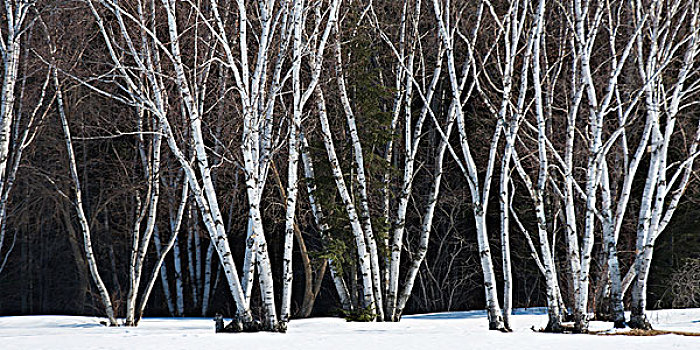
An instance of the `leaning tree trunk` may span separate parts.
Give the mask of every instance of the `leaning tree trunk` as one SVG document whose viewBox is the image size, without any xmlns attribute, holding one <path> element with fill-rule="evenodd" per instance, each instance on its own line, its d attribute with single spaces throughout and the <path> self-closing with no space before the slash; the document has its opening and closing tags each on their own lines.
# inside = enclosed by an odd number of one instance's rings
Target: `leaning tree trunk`
<svg viewBox="0 0 700 350">
<path fill-rule="evenodd" d="M 374 302 L 372 308 L 377 316 L 377 320 L 384 321 L 384 307 L 382 293 L 382 275 L 380 269 L 378 251 L 376 241 L 371 222 L 371 214 L 369 208 L 369 202 L 364 160 L 363 149 L 359 137 L 354 114 L 349 99 L 346 87 L 343 69 L 341 45 L 340 44 L 340 36 L 336 26 L 336 33 L 338 37 L 336 41 L 336 72 L 339 90 L 344 111 L 346 116 L 350 137 L 352 144 L 354 157 L 357 173 L 357 182 L 360 196 L 360 219 L 368 250 L 371 268 L 370 272 L 372 278 L 374 297 Z"/>
<path fill-rule="evenodd" d="M 158 237 L 157 227 L 154 231 L 155 241 L 159 257 L 153 269 L 152 277 L 150 279 L 142 295 L 140 305 L 136 317 L 135 324 L 136 326 L 141 319 L 157 277 L 158 273 L 160 272 L 163 288 L 166 292 L 166 298 L 168 298 L 169 307 L 172 308 L 172 301 L 167 282 L 167 278 L 163 278 L 164 274 L 163 273 L 164 269 L 162 269 L 164 261 L 168 253 L 175 245 L 185 209 L 187 201 L 189 187 L 185 181 L 182 186 L 182 190 L 181 199 L 178 206 L 174 225 L 171 231 L 171 236 L 164 249 L 160 248 L 160 240 L 156 237 Z M 178 301 L 182 301 L 181 295 Z"/>
<path fill-rule="evenodd" d="M 321 89 L 317 85 L 316 90 L 318 114 L 320 120 L 324 145 L 326 149 L 328 158 L 331 165 L 331 170 L 346 211 L 356 243 L 358 264 L 361 270 L 363 286 L 362 291 L 363 295 L 362 306 L 374 308 L 374 301 L 373 282 L 370 261 L 370 256 L 366 244 L 365 236 L 362 229 L 359 218 L 343 177 L 343 173 L 340 167 L 340 163 L 337 157 L 327 116 L 325 106 L 325 101 Z M 351 290 L 351 296 L 356 290 Z"/>
<path fill-rule="evenodd" d="M 313 163 L 313 159 L 308 151 L 309 147 L 308 142 L 303 132 L 300 133 L 301 143 L 301 149 L 302 159 L 306 181 L 307 191 L 308 196 L 315 223 L 320 233 L 322 242 L 326 247 L 330 243 L 331 237 L 329 233 L 330 228 L 325 219 L 321 205 L 316 196 L 316 180 Z M 343 310 L 352 310 L 353 308 L 350 297 L 350 293 L 342 274 L 338 272 L 335 260 L 332 258 L 328 258 L 328 263 L 332 278 L 342 306 Z"/>
<path fill-rule="evenodd" d="M 411 261 L 411 265 L 407 272 L 404 287 L 399 297 L 396 309 L 394 313 L 395 318 L 400 319 L 403 311 L 411 293 L 421 266 L 427 254 L 435 208 L 436 208 L 443 174 L 444 157 L 453 127 L 456 114 L 454 110 L 457 105 L 453 102 L 447 112 L 447 129 L 438 146 L 435 161 L 434 176 L 426 208 L 423 217 L 421 228 L 421 233 L 419 242 L 418 253 Z"/>
<path fill-rule="evenodd" d="M 64 108 L 62 93 L 55 67 L 53 74 L 55 84 L 57 91 L 57 104 L 67 150 L 70 171 L 73 182 L 74 198 L 74 203 L 83 235 L 84 243 L 84 250 L 93 282 L 97 286 L 104 309 L 109 321 L 110 326 L 118 326 L 114 313 L 109 293 L 98 271 L 97 260 L 93 252 L 92 246 L 90 226 L 84 211 L 83 207 L 81 187 L 74 154 L 70 130 Z"/>
</svg>

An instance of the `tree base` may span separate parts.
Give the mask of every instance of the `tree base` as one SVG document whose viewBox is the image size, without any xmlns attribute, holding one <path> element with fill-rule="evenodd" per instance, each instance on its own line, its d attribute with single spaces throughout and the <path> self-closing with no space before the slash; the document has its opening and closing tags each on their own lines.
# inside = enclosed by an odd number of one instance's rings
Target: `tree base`
<svg viewBox="0 0 700 350">
<path fill-rule="evenodd" d="M 508 332 L 509 330 L 504 326 L 503 322 L 499 319 L 499 320 L 489 322 L 489 330 L 495 330 L 504 332 Z"/>
<path fill-rule="evenodd" d="M 614 328 L 621 329 L 626 328 L 627 326 L 627 322 L 626 324 L 625 320 L 617 320 L 615 321 L 614 322 Z"/>
<path fill-rule="evenodd" d="M 573 332 L 576 333 L 583 334 L 588 333 L 589 324 L 589 320 L 588 315 L 584 314 L 580 314 L 576 313 L 574 316 L 574 323 Z"/>
<path fill-rule="evenodd" d="M 651 324 L 645 314 L 641 314 L 643 315 L 632 315 L 628 324 L 629 327 L 634 329 L 647 330 L 653 330 Z"/>
<path fill-rule="evenodd" d="M 506 330 L 506 329 L 502 315 L 494 310 L 488 309 L 489 330 L 507 331 Z"/>
<path fill-rule="evenodd" d="M 215 333 L 251 333 L 264 331 L 271 332 L 279 332 L 283 333 L 287 331 L 287 326 L 286 322 L 281 322 L 272 327 L 265 327 L 259 320 L 255 320 L 246 322 L 237 319 L 233 319 L 228 325 L 224 325 L 223 316 L 221 315 L 217 315 L 214 319 L 215 323 Z"/>
<path fill-rule="evenodd" d="M 561 318 L 549 314 L 549 318 L 548 323 L 543 332 L 554 333 L 563 333 L 564 329 L 561 322 Z"/>
<path fill-rule="evenodd" d="M 574 314 L 571 312 L 565 309 L 562 315 L 562 322 L 574 322 Z"/>
<path fill-rule="evenodd" d="M 389 311 L 390 312 L 385 313 L 385 317 L 384 322 L 400 322 L 401 320 L 403 310 L 401 309 L 397 309 L 393 314 Z"/>
<path fill-rule="evenodd" d="M 627 327 L 627 324 L 625 320 L 624 315 L 620 316 L 621 315 L 616 315 L 612 313 L 596 313 L 595 318 L 596 321 L 614 322 L 614 328 L 618 328 L 618 329 Z"/>
</svg>

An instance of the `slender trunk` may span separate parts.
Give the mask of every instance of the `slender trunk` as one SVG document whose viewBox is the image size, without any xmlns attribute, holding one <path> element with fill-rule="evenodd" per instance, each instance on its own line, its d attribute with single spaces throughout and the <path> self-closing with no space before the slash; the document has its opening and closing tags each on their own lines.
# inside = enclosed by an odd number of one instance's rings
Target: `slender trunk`
<svg viewBox="0 0 700 350">
<path fill-rule="evenodd" d="M 183 181 L 181 199 L 178 206 L 174 223 L 171 223 L 171 236 L 164 249 L 161 249 L 157 227 L 154 227 L 154 235 L 157 252 L 159 257 L 153 269 L 152 275 L 141 298 L 140 306 L 136 315 L 135 325 L 137 325 L 142 317 L 157 277 L 160 270 L 161 278 L 168 302 L 169 308 L 172 309 L 172 299 L 170 296 L 169 286 L 167 282 L 167 274 L 164 274 L 164 262 L 168 253 L 176 244 L 178 234 L 187 202 L 189 186 Z M 177 300 L 182 302 L 182 297 Z"/>
<path fill-rule="evenodd" d="M 172 317 L 176 316 L 175 304 L 171 293 L 170 284 L 167 271 L 167 264 L 163 263 L 159 272 L 161 284 L 168 309 L 169 315 Z M 162 256 L 162 245 L 158 229 L 156 228 L 154 231 L 154 243 L 158 256 Z"/>
<path fill-rule="evenodd" d="M 211 294 L 211 284 L 212 266 L 214 247 L 211 242 L 208 246 L 206 257 L 204 262 L 205 266 L 204 275 L 202 297 L 201 312 L 201 316 L 206 317 L 208 312 Z"/>
<path fill-rule="evenodd" d="M 610 282 L 610 304 L 612 308 L 614 324 L 616 328 L 625 328 L 625 318 L 623 301 L 621 276 L 617 251 L 617 241 L 614 229 L 614 221 L 611 210 L 611 192 L 608 177 L 608 170 L 607 163 L 603 161 L 602 190 L 602 204 L 603 208 L 602 213 L 604 220 L 602 223 L 603 229 L 603 241 L 605 248 L 608 271 Z"/>
<path fill-rule="evenodd" d="M 196 210 L 194 205 L 190 204 L 189 208 L 187 221 L 189 226 L 187 232 L 187 249 L 188 271 L 189 283 L 191 294 L 193 307 L 197 309 L 199 297 L 199 287 L 196 270 L 198 261 L 196 258 L 196 251 L 195 237 L 197 234 L 196 224 L 197 216 Z"/>
<path fill-rule="evenodd" d="M 109 293 L 98 271 L 97 260 L 93 252 L 92 246 L 90 226 L 84 211 L 83 206 L 81 189 L 72 142 L 70 130 L 64 108 L 62 93 L 55 68 L 53 73 L 57 94 L 58 109 L 64 134 L 64 140 L 66 145 L 71 176 L 73 181 L 74 199 L 74 203 L 83 235 L 84 245 L 84 250 L 93 282 L 97 286 L 104 308 L 105 313 L 108 318 L 110 326 L 117 326 L 118 324 L 115 317 Z"/>
<path fill-rule="evenodd" d="M 363 284 L 363 294 L 362 307 L 376 308 L 374 301 L 373 281 L 370 260 L 370 254 L 366 246 L 366 239 L 352 200 L 348 191 L 336 153 L 328 120 L 325 107 L 325 102 L 322 92 L 318 86 L 316 89 L 318 113 L 322 128 L 323 141 L 326 149 L 335 182 L 344 204 L 356 242 L 358 265 L 360 265 Z M 351 293 L 355 293 L 354 289 Z"/>
<path fill-rule="evenodd" d="M 321 239 L 324 246 L 328 246 L 332 238 L 329 232 L 329 227 L 325 220 L 321 204 L 316 197 L 316 179 L 314 170 L 313 159 L 308 151 L 309 147 L 304 132 L 300 133 L 301 143 L 301 151 L 305 177 L 306 179 L 307 192 L 315 223 L 320 233 Z M 343 277 L 338 271 L 333 258 L 329 258 L 328 263 L 332 278 L 342 306 L 343 310 L 353 310 L 353 304 L 350 300 L 350 293 Z"/>
<path fill-rule="evenodd" d="M 132 278 L 129 292 L 127 296 L 127 313 L 125 323 L 126 326 L 135 326 L 142 310 L 136 311 L 138 294 L 142 276 L 142 272 L 146 256 L 155 227 L 157 216 L 157 208 L 159 200 L 160 191 L 160 187 L 161 137 L 160 135 L 155 135 L 151 143 L 151 154 L 146 158 L 145 152 L 141 152 L 144 169 L 145 179 L 148 183 L 147 202 L 140 217 L 134 224 L 134 243 L 137 248 L 132 251 L 132 264 L 130 268 Z M 141 222 L 145 215 L 146 219 L 146 225 L 142 237 L 138 240 L 140 231 Z M 157 119 L 153 117 L 153 128 L 157 130 Z M 144 149 L 142 139 L 139 137 L 140 149 Z M 154 283 L 156 274 L 154 273 L 152 279 Z M 144 309 L 146 302 L 142 302 Z"/>
<path fill-rule="evenodd" d="M 374 304 L 371 306 L 377 316 L 377 320 L 384 321 L 384 309 L 382 293 L 382 278 L 379 263 L 378 250 L 371 222 L 371 214 L 369 208 L 369 203 L 367 183 L 365 172 L 363 149 L 360 141 L 355 119 L 354 113 L 350 104 L 344 78 L 340 37 L 336 39 L 336 72 L 339 90 L 348 125 L 351 140 L 353 147 L 353 151 L 357 174 L 357 181 L 360 197 L 360 209 L 359 214 L 362 225 L 362 229 L 368 249 L 369 257 L 371 267 L 370 271 L 373 285 L 374 299 Z"/>
<path fill-rule="evenodd" d="M 11 132 L 14 117 L 15 99 L 15 88 L 18 77 L 19 64 L 21 47 L 20 48 L 21 40 L 20 33 L 15 31 L 20 28 L 22 19 L 15 19 L 21 23 L 13 23 L 8 18 L 8 29 L 6 45 L 3 55 L 4 70 L 0 94 L 0 179 L 5 179 L 5 175 L 10 154 Z M 12 11 L 12 4 L 8 4 L 8 11 Z M 17 6 L 29 6 L 23 3 Z"/>
<path fill-rule="evenodd" d="M 398 301 L 397 309 L 394 316 L 399 320 L 411 293 L 421 266 L 427 254 L 435 208 L 436 208 L 443 174 L 443 169 L 444 157 L 452 130 L 456 114 L 454 110 L 456 106 L 453 102 L 447 113 L 448 117 L 447 128 L 445 134 L 446 138 L 441 138 L 437 148 L 433 177 L 433 181 L 431 185 L 431 191 L 429 195 L 422 222 L 418 253 L 411 261 L 411 264 L 406 276 L 404 287 Z"/>
<path fill-rule="evenodd" d="M 182 257 L 180 252 L 180 248 L 179 239 L 176 234 L 176 238 L 173 249 L 175 280 L 176 309 L 176 316 L 184 316 L 185 312 L 184 307 L 184 289 L 182 277 Z"/>
<path fill-rule="evenodd" d="M 246 247 L 244 259 L 243 270 L 242 287 L 246 299 L 249 303 L 252 295 L 252 288 L 255 277 L 255 267 L 257 259 L 257 241 L 254 239 L 252 227 L 252 219 L 249 215 L 246 233 Z"/>
<path fill-rule="evenodd" d="M 292 69 L 293 99 L 293 115 L 289 125 L 288 150 L 288 178 L 286 198 L 285 231 L 283 266 L 283 280 L 280 316 L 281 327 L 286 330 L 286 323 L 290 320 L 293 280 L 293 266 L 292 262 L 296 206 L 298 190 L 299 144 L 299 130 L 301 122 L 302 110 L 301 98 L 302 93 L 301 88 L 302 32 L 302 9 L 304 4 L 304 0 L 295 0 L 293 12 L 294 31 L 293 40 L 293 52 L 294 60 Z"/>
</svg>

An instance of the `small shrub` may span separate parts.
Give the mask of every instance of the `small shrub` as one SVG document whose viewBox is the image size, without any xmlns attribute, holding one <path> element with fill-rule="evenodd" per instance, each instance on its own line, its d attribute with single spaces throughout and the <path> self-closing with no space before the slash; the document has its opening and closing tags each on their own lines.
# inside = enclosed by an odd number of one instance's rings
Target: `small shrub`
<svg viewBox="0 0 700 350">
<path fill-rule="evenodd" d="M 371 306 L 364 308 L 360 308 L 353 310 L 340 310 L 340 312 L 347 322 L 371 322 L 375 320 L 377 316 L 373 311 Z"/>
<path fill-rule="evenodd" d="M 683 265 L 673 272 L 670 279 L 671 280 L 672 304 L 672 308 L 695 308 L 700 307 L 700 259 L 694 259 L 690 258 L 685 260 Z"/>
</svg>

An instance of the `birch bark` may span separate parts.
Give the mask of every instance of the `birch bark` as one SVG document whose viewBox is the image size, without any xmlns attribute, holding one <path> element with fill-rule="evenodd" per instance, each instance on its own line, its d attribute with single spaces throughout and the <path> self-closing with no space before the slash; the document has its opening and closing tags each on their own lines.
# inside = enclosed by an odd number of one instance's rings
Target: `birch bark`
<svg viewBox="0 0 700 350">
<path fill-rule="evenodd" d="M 365 165 L 362 145 L 359 137 L 354 113 L 348 96 L 343 69 L 342 54 L 338 27 L 336 27 L 337 36 L 335 49 L 336 63 L 335 68 L 341 100 L 347 121 L 350 137 L 352 143 L 355 166 L 360 202 L 359 218 L 361 222 L 366 244 L 367 244 L 371 268 L 370 273 L 372 278 L 374 297 L 374 303 L 372 307 L 379 320 L 384 320 L 384 308 L 382 292 L 382 275 L 380 270 L 378 253 L 376 240 L 373 231 L 369 206 L 369 199 L 365 169 Z"/>
<path fill-rule="evenodd" d="M 84 240 L 83 248 L 85 253 L 92 279 L 98 290 L 110 326 L 118 326 L 111 300 L 110 295 L 102 279 L 98 269 L 97 261 L 92 248 L 91 232 L 89 224 L 83 208 L 82 193 L 72 141 L 70 129 L 65 111 L 61 88 L 59 83 L 57 71 L 53 68 L 53 79 L 57 93 L 57 105 L 67 151 L 70 172 L 73 184 L 74 199 L 73 199 Z"/>
<path fill-rule="evenodd" d="M 655 241 L 662 232 L 672 217 L 682 196 L 686 190 L 698 150 L 700 139 L 700 124 L 685 156 L 677 162 L 678 166 L 672 176 L 668 178 L 669 164 L 669 149 L 673 136 L 678 134 L 676 128 L 682 101 L 689 96 L 689 90 L 685 83 L 696 63 L 696 57 L 700 49 L 700 38 L 698 32 L 698 11 L 696 3 L 684 3 L 675 1 L 669 9 L 663 4 L 654 1 L 649 9 L 652 20 L 649 24 L 651 34 L 649 54 L 644 62 L 643 42 L 638 39 L 639 71 L 645 86 L 645 102 L 648 115 L 652 119 L 651 158 L 641 202 L 637 234 L 636 255 L 634 265 L 636 272 L 632 293 L 630 326 L 634 328 L 651 329 L 651 325 L 646 315 L 646 293 L 649 272 Z M 681 66 L 676 75 L 667 80 L 659 71 L 665 69 L 665 62 L 681 58 L 673 55 L 677 52 L 683 56 Z M 677 36 L 678 27 L 687 26 L 689 33 L 685 36 Z M 637 0 L 637 17 L 647 10 Z M 673 18 L 680 18 L 677 23 Z"/>
<path fill-rule="evenodd" d="M 4 270 L 9 256 L 15 246 L 16 234 L 14 235 L 10 244 L 3 257 L 6 239 L 6 221 L 8 200 L 22 156 L 23 150 L 33 139 L 31 131 L 35 116 L 44 102 L 45 94 L 51 75 L 51 69 L 47 70 L 46 78 L 41 91 L 41 97 L 30 120 L 23 133 L 19 134 L 20 127 L 19 122 L 22 115 L 22 103 L 21 98 L 25 90 L 26 75 L 21 87 L 19 106 L 16 106 L 16 87 L 18 81 L 23 37 L 31 39 L 31 29 L 26 26 L 28 13 L 35 4 L 29 1 L 24 0 L 20 1 L 5 1 L 2 8 L 3 24 L 7 27 L 5 32 L 0 31 L 0 57 L 3 63 L 2 82 L 0 89 L 0 260 L 0 274 Z M 30 53 L 27 45 L 25 58 Z M 15 130 L 13 138 L 12 131 Z"/>
<path fill-rule="evenodd" d="M 503 126 L 502 120 L 498 120 L 490 144 L 490 149 L 487 164 L 485 168 L 486 173 L 482 186 L 478 176 L 478 169 L 471 152 L 468 134 L 465 123 L 465 118 L 462 108 L 456 108 L 460 144 L 465 165 L 464 175 L 468 183 L 473 203 L 473 214 L 475 221 L 481 266 L 484 277 L 484 285 L 489 323 L 489 329 L 496 330 L 504 329 L 502 313 L 498 299 L 495 275 L 489 246 L 486 222 L 486 212 L 496 153 Z M 445 47 L 448 70 L 448 76 L 452 93 L 452 97 L 457 105 L 461 107 L 462 101 L 460 86 L 455 61 L 453 30 L 445 24 L 450 22 L 445 19 L 450 16 L 449 7 L 437 0 L 433 0 L 433 5 L 441 41 Z M 479 7 L 477 22 L 480 21 L 483 7 Z M 468 52 L 468 56 L 472 56 L 474 52 Z"/>
</svg>

